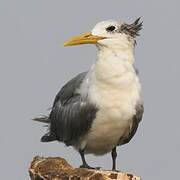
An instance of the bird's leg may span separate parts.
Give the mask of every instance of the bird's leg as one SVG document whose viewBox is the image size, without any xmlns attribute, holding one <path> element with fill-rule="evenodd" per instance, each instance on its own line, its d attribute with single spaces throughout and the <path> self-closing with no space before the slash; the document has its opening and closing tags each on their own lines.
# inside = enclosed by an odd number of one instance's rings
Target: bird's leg
<svg viewBox="0 0 180 180">
<path fill-rule="evenodd" d="M 81 150 L 80 148 L 79 153 L 80 153 L 83 165 L 80 166 L 80 168 L 85 168 L 92 169 L 96 169 L 94 168 L 89 166 L 86 162 L 84 154 L 84 150 Z"/>
<path fill-rule="evenodd" d="M 116 158 L 117 156 L 116 147 L 114 147 L 111 153 L 113 162 L 112 170 L 115 171 L 116 171 Z"/>
</svg>

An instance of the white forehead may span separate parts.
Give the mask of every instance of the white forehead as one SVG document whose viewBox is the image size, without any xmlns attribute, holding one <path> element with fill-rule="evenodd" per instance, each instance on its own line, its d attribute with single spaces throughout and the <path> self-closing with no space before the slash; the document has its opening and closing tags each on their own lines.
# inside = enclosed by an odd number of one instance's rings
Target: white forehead
<svg viewBox="0 0 180 180">
<path fill-rule="evenodd" d="M 97 23 L 93 29 L 92 30 L 92 34 L 95 35 L 102 35 L 107 34 L 106 29 L 107 27 L 112 26 L 119 27 L 124 23 L 118 20 L 107 20 L 105 21 L 104 21 Z"/>
</svg>

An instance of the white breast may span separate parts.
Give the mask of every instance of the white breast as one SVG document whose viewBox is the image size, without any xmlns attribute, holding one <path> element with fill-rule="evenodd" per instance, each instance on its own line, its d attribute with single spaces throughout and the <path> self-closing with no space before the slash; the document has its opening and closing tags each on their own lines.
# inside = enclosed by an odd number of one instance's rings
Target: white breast
<svg viewBox="0 0 180 180">
<path fill-rule="evenodd" d="M 117 144 L 121 144 L 121 141 L 128 136 L 129 130 L 132 125 L 132 118 L 135 113 L 135 107 L 137 103 L 140 99 L 140 86 L 138 78 L 133 67 L 131 63 L 124 61 L 119 60 L 119 58 L 115 56 L 111 61 L 107 61 L 101 57 L 100 59 L 96 60 L 94 64 L 86 82 L 88 85 L 88 95 L 89 101 L 96 105 L 99 109 L 96 115 L 96 118 L 93 122 L 92 127 L 87 135 L 83 139 L 83 144 L 85 147 L 86 153 L 104 154 L 112 150 Z"/>
</svg>

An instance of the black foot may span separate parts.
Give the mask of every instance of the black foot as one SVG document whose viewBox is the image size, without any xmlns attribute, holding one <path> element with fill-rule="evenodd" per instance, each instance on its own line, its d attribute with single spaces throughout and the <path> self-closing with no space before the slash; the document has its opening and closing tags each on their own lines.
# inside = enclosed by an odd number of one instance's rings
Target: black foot
<svg viewBox="0 0 180 180">
<path fill-rule="evenodd" d="M 116 146 L 114 149 L 113 147 L 112 154 L 111 152 L 113 162 L 112 171 L 116 171 L 116 159 L 117 155 L 116 150 Z"/>
<path fill-rule="evenodd" d="M 96 167 L 94 168 L 88 165 L 81 165 L 80 168 L 95 169 L 99 170 L 101 167 Z"/>
<path fill-rule="evenodd" d="M 83 165 L 80 166 L 80 168 L 84 168 L 93 169 L 100 169 L 100 167 L 94 168 L 88 165 L 85 159 L 84 152 L 85 151 L 80 149 L 79 152 L 80 153 Z"/>
<path fill-rule="evenodd" d="M 111 170 L 115 172 L 121 172 L 119 170 L 113 169 Z"/>
<path fill-rule="evenodd" d="M 122 171 L 116 170 L 111 169 L 109 170 L 102 170 L 105 171 L 110 171 L 117 172 L 117 173 Z"/>
<path fill-rule="evenodd" d="M 96 169 L 88 165 L 81 165 L 80 168 L 81 168 L 94 169 Z"/>
</svg>

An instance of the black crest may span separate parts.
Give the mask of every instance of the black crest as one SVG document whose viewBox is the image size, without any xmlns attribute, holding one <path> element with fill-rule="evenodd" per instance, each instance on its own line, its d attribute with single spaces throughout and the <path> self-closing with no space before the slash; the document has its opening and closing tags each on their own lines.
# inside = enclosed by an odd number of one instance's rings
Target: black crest
<svg viewBox="0 0 180 180">
<path fill-rule="evenodd" d="M 138 18 L 134 23 L 130 24 L 123 24 L 121 27 L 121 32 L 122 32 L 129 35 L 134 38 L 137 36 L 139 36 L 139 32 L 142 28 L 143 22 L 139 22 L 140 20 L 140 18 Z"/>
</svg>

